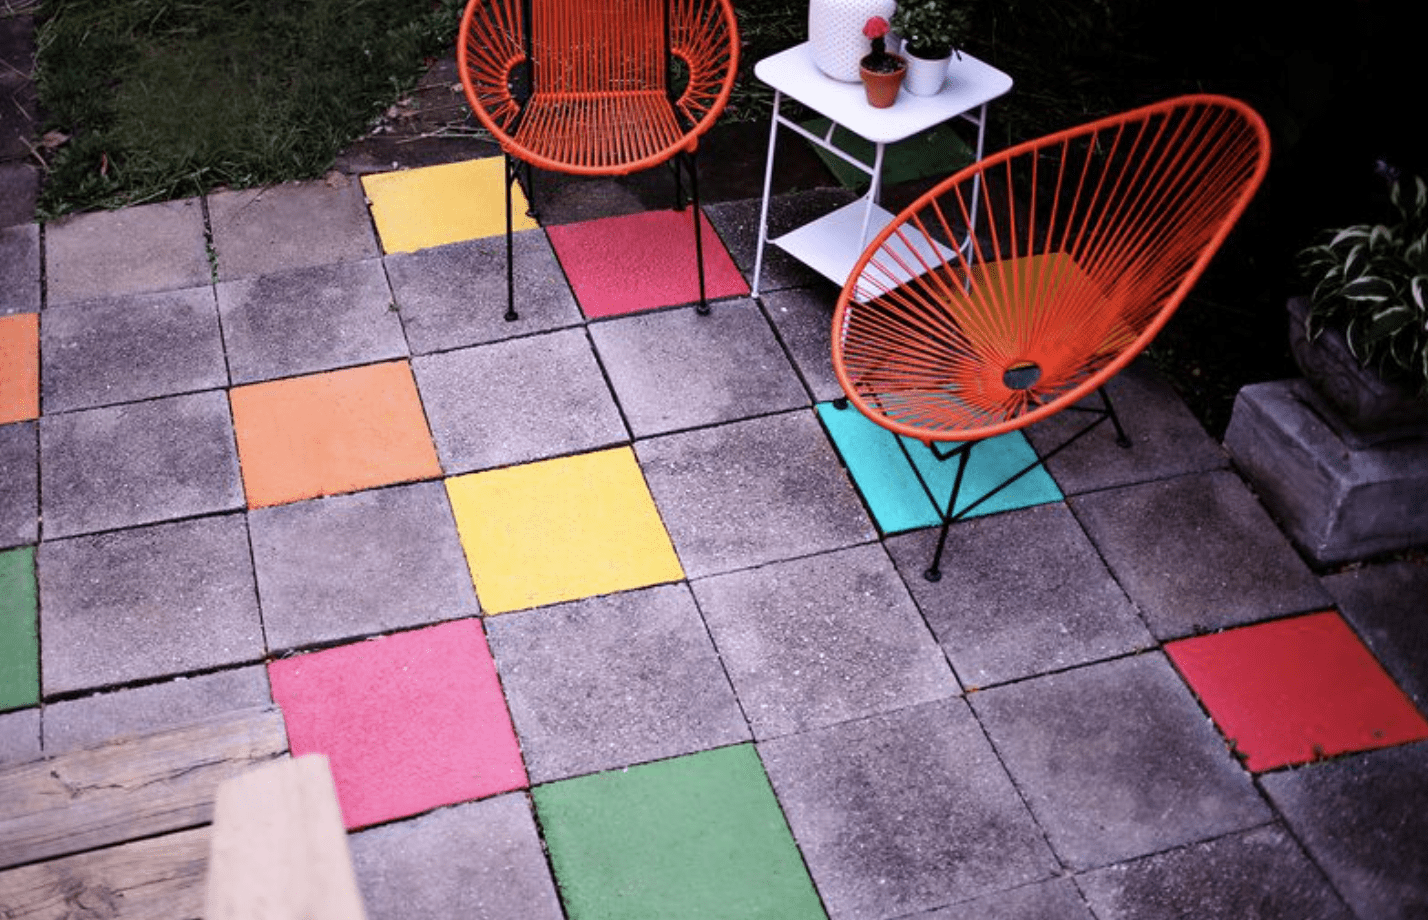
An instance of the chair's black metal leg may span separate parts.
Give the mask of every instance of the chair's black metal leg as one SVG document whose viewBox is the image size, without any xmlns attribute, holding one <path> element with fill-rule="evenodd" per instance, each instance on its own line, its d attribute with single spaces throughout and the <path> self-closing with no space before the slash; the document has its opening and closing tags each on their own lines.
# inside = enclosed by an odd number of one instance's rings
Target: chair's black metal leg
<svg viewBox="0 0 1428 920">
<path fill-rule="evenodd" d="M 1104 385 L 1098 391 L 1105 407 L 1106 413 L 1111 420 L 1116 432 L 1116 444 L 1123 448 L 1130 448 L 1132 443 L 1123 428 Z"/>
<path fill-rule="evenodd" d="M 956 516 L 955 511 L 970 454 L 976 442 L 970 442 L 958 451 L 958 466 L 951 495 L 949 499 L 947 509 L 943 516 L 943 522 L 936 548 L 930 566 L 924 571 L 924 578 L 930 582 L 937 582 L 941 580 L 940 560 L 944 550 L 949 528 Z"/>
<path fill-rule="evenodd" d="M 514 321 L 519 318 L 514 306 L 513 240 L 512 185 L 517 179 L 519 167 L 508 153 L 505 157 L 506 171 L 505 200 L 506 236 L 505 240 L 508 307 L 504 319 L 509 322 Z"/>
<path fill-rule="evenodd" d="M 685 208 L 684 181 L 682 171 L 683 165 L 683 153 L 671 158 L 670 163 L 674 176 L 675 197 L 674 202 L 674 210 L 681 213 Z"/>
<path fill-rule="evenodd" d="M 696 154 L 688 154 L 690 161 L 687 166 L 691 182 L 697 265 L 699 284 L 699 304 L 695 311 L 701 315 L 708 315 L 710 310 L 707 300 L 702 235 L 702 213 L 700 205 L 698 175 Z"/>
<path fill-rule="evenodd" d="M 534 181 L 534 170 L 530 163 L 523 163 L 527 203 L 526 215 L 533 220 L 539 220 L 539 211 L 536 201 L 536 187 Z"/>
</svg>

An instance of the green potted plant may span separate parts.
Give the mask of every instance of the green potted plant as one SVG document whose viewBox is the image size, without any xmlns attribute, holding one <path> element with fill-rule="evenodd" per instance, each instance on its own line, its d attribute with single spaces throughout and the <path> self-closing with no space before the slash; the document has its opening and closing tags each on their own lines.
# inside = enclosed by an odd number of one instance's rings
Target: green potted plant
<svg viewBox="0 0 1428 920">
<path fill-rule="evenodd" d="M 1304 279 L 1312 285 L 1310 296 L 1290 301 L 1292 352 L 1307 380 L 1347 424 L 1358 433 L 1390 436 L 1428 421 L 1428 184 L 1416 177 L 1392 183 L 1389 199 L 1397 212 L 1397 221 L 1377 224 L 1361 224 L 1325 231 L 1320 241 L 1299 252 L 1299 263 Z"/>
<path fill-rule="evenodd" d="M 884 108 L 891 106 L 895 100 L 906 73 L 906 63 L 902 57 L 887 52 L 885 42 L 889 27 L 888 21 L 880 16 L 873 16 L 866 21 L 862 33 L 871 40 L 871 52 L 860 60 L 860 74 L 864 84 L 868 102 L 873 108 Z"/>
<path fill-rule="evenodd" d="M 920 95 L 933 95 L 941 91 L 952 56 L 959 53 L 968 31 L 970 19 L 967 9 L 957 0 L 901 0 L 891 20 L 891 28 L 904 42 L 903 50 L 908 59 L 908 74 L 906 85 L 909 92 Z"/>
</svg>

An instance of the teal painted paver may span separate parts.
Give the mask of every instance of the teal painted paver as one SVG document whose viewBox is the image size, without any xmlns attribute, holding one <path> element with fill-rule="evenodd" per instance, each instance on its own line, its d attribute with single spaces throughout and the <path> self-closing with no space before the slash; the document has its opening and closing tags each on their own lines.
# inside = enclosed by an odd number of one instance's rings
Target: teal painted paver
<svg viewBox="0 0 1428 920">
<path fill-rule="evenodd" d="M 816 409 L 883 534 L 889 534 L 941 524 L 938 508 L 946 506 L 952 492 L 957 466 L 955 458 L 940 462 L 921 442 L 904 438 L 908 451 L 939 504 L 935 508 L 892 433 L 875 424 L 853 408 L 838 409 L 831 403 L 821 403 Z M 978 443 L 970 455 L 958 503 L 959 512 L 1036 459 L 1035 452 L 1019 430 Z M 1044 468 L 1037 467 L 996 495 L 976 507 L 969 516 L 979 516 L 1059 501 L 1063 495 Z"/>
<path fill-rule="evenodd" d="M 37 618 L 38 611 L 33 546 L 0 552 L 0 711 L 33 705 L 39 702 L 39 652 Z"/>
<path fill-rule="evenodd" d="M 532 792 L 570 920 L 662 920 L 673 917 L 698 917 L 702 920 L 799 920 L 826 917 L 753 746 L 744 744 L 536 787 Z"/>
</svg>

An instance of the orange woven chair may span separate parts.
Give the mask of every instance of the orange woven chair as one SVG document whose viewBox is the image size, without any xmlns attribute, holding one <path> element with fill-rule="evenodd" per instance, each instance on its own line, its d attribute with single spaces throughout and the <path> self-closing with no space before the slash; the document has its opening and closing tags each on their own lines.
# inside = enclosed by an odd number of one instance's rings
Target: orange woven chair
<svg viewBox="0 0 1428 920">
<path fill-rule="evenodd" d="M 458 34 L 457 62 L 466 97 L 479 122 L 497 139 L 506 157 L 507 320 L 515 320 L 512 239 L 511 187 L 524 164 L 528 186 L 531 167 L 582 176 L 623 175 L 668 163 L 675 169 L 676 209 L 684 209 L 683 171 L 689 175 L 700 290 L 699 313 L 707 312 L 696 160 L 698 141 L 718 117 L 728 99 L 737 69 L 739 37 L 731 0 L 469 0 Z"/>
<path fill-rule="evenodd" d="M 927 580 L 937 581 L 949 525 L 1109 418 L 1123 447 L 1131 446 L 1103 386 L 1151 342 L 1187 294 L 1246 207 L 1268 167 L 1269 139 L 1262 118 L 1238 100 L 1200 94 L 1173 99 L 1016 146 L 966 168 L 937 185 L 898 215 L 866 249 L 839 297 L 833 320 L 833 364 L 847 398 L 871 420 L 896 434 L 924 443 L 939 460 L 957 460 L 954 485 Z M 977 442 L 1033 424 L 1069 407 L 1091 413 L 1088 424 L 987 495 L 954 512 L 969 456 Z M 1095 392 L 1100 404 L 1076 405 Z"/>
</svg>

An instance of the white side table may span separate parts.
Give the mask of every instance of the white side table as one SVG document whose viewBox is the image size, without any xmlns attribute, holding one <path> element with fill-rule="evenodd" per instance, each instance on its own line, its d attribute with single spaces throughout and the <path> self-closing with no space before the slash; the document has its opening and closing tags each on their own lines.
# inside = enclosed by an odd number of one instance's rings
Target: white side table
<svg viewBox="0 0 1428 920">
<path fill-rule="evenodd" d="M 842 286 L 868 242 L 894 218 L 878 202 L 885 147 L 958 116 L 977 125 L 976 158 L 982 158 L 988 103 L 1011 89 L 1012 77 L 963 52 L 949 67 L 949 78 L 938 95 L 924 97 L 901 92 L 893 106 L 881 110 L 868 105 L 862 83 L 844 83 L 825 76 L 812 61 L 807 42 L 760 61 L 755 67 L 756 76 L 776 91 L 767 157 L 752 293 L 758 297 L 764 250 L 767 243 L 767 221 L 776 142 L 780 126 L 792 130 L 870 175 L 869 192 L 862 198 L 770 242 Z M 825 135 L 821 137 L 782 115 L 781 104 L 785 94 L 832 121 Z M 831 143 L 834 132 L 839 125 L 875 145 L 874 161 L 870 166 Z"/>
</svg>

